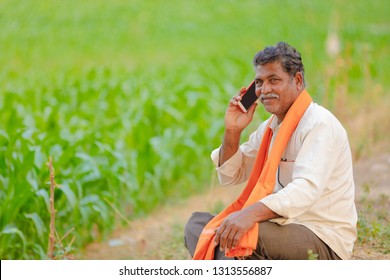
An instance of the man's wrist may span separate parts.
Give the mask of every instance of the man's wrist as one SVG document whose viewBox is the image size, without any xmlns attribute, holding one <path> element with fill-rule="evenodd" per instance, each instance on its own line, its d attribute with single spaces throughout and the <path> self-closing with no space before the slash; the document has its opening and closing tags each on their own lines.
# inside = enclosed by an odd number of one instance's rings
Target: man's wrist
<svg viewBox="0 0 390 280">
<path fill-rule="evenodd" d="M 226 127 L 225 131 L 224 136 L 225 134 L 225 138 L 228 137 L 237 138 L 239 139 L 241 135 L 242 131 L 243 130 L 235 129 L 227 129 Z"/>
<path fill-rule="evenodd" d="M 218 166 L 222 165 L 236 153 L 239 148 L 240 142 L 240 137 L 241 133 L 236 130 L 225 130 L 223 142 L 220 148 L 219 155 L 219 159 Z"/>
<path fill-rule="evenodd" d="M 236 130 L 234 129 L 230 130 L 226 129 L 224 135 L 224 137 L 222 147 L 225 149 L 229 149 L 237 150 L 239 146 L 240 143 L 241 131 Z"/>
<path fill-rule="evenodd" d="M 261 222 L 276 218 L 280 217 L 280 215 L 274 212 L 270 209 L 263 203 L 261 202 L 257 202 L 252 205 L 253 209 L 253 215 L 257 218 L 255 218 L 258 223 Z"/>
</svg>

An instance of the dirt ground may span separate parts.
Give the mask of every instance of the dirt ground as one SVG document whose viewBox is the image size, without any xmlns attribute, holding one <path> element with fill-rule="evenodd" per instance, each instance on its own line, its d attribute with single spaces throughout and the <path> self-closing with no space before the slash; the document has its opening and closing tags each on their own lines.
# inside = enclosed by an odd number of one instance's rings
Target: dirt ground
<svg viewBox="0 0 390 280">
<path fill-rule="evenodd" d="M 169 240 L 180 238 L 182 228 L 186 221 L 193 211 L 209 211 L 221 205 L 231 202 L 240 192 L 243 186 L 235 187 L 224 187 L 217 186 L 209 188 L 205 194 L 194 196 L 187 200 L 175 205 L 165 206 L 158 209 L 146 218 L 132 221 L 128 228 L 117 229 L 105 242 L 89 244 L 80 258 L 92 260 L 149 259 L 188 259 L 189 256 L 177 240 L 171 243 L 176 244 L 174 248 L 165 249 Z M 386 217 L 384 221 L 389 221 L 387 214 L 390 207 L 390 153 L 377 154 L 366 159 L 360 159 L 354 166 L 354 172 L 356 188 L 356 202 L 359 213 L 364 213 L 368 220 L 373 219 L 382 213 Z M 390 259 L 390 253 L 384 254 L 377 245 L 355 245 L 353 259 Z M 170 252 L 176 250 L 177 254 Z"/>
</svg>

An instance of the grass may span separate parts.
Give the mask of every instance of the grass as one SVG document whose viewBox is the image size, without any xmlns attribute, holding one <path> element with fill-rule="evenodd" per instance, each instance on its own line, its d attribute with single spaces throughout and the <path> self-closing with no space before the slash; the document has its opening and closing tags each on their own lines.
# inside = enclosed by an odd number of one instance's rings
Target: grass
<svg viewBox="0 0 390 280">
<path fill-rule="evenodd" d="M 56 180 L 60 186 L 56 191 L 56 224 L 59 232 L 67 232 L 75 226 L 75 251 L 91 241 L 103 238 L 118 224 L 147 214 L 159 204 L 178 200 L 203 190 L 211 178 L 212 168 L 208 153 L 220 143 L 226 104 L 242 85 L 246 85 L 253 77 L 251 59 L 255 52 L 267 45 L 284 40 L 297 47 L 303 54 L 309 91 L 317 101 L 326 103 L 343 118 L 361 112 L 360 101 L 371 104 L 371 93 L 375 93 L 377 105 L 387 108 L 381 97 L 389 94 L 388 72 L 390 68 L 388 6 L 385 0 L 363 1 L 260 1 L 228 1 L 223 5 L 215 1 L 94 1 L 7 1 L 0 2 L 0 65 L 0 202 L 0 259 L 45 259 L 49 224 L 49 172 L 45 164 L 51 155 L 56 172 Z M 335 57 L 328 56 L 325 42 L 330 30 L 334 30 L 340 38 L 340 53 Z M 367 146 L 364 133 L 360 131 L 353 147 L 355 156 L 366 156 Z M 372 143 L 383 142 L 387 134 L 379 125 L 369 129 Z M 261 111 L 256 118 L 263 119 L 268 115 Z M 372 112 L 387 112 L 370 106 Z M 350 128 L 356 127 L 351 121 Z"/>
<path fill-rule="evenodd" d="M 183 235 L 184 229 L 184 225 L 176 223 L 173 227 L 171 235 L 167 238 L 159 245 L 158 250 L 155 250 L 153 255 L 145 255 L 146 259 L 152 259 L 173 260 L 182 260 L 191 259 L 191 257 L 184 245 L 184 240 Z"/>
<path fill-rule="evenodd" d="M 382 254 L 390 254 L 390 224 L 387 215 L 389 204 L 389 198 L 386 194 L 381 194 L 376 197 L 369 196 L 370 190 L 371 188 L 369 184 L 365 184 L 363 194 L 359 202 L 360 207 L 358 223 L 357 227 L 358 231 L 358 237 L 357 244 L 358 246 L 370 248 Z"/>
</svg>

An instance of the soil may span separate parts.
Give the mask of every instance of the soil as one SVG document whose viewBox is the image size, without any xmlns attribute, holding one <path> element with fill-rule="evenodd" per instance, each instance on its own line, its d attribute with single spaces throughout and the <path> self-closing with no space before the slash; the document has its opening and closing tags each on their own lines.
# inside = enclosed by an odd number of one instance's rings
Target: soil
<svg viewBox="0 0 390 280">
<path fill-rule="evenodd" d="M 92 260 L 149 259 L 189 259 L 189 255 L 185 250 L 182 242 L 170 241 L 176 238 L 181 238 L 183 226 L 193 211 L 209 211 L 216 207 L 227 204 L 237 197 L 243 186 L 235 187 L 224 187 L 216 186 L 210 188 L 203 194 L 195 195 L 187 200 L 174 205 L 164 206 L 158 209 L 145 218 L 132 221 L 128 228 L 118 228 L 106 241 L 93 243 L 88 245 L 80 258 Z M 382 215 L 382 222 L 389 223 L 387 215 L 390 204 L 390 153 L 375 155 L 365 159 L 361 159 L 354 164 L 354 171 L 356 190 L 356 202 L 359 215 L 364 215 L 370 222 L 375 220 L 378 216 Z M 382 248 L 374 242 L 358 242 L 354 249 L 353 259 L 390 259 L 390 248 Z M 169 243 L 176 244 L 176 248 L 166 248 Z M 177 251 L 177 253 L 172 255 L 172 251 Z"/>
</svg>

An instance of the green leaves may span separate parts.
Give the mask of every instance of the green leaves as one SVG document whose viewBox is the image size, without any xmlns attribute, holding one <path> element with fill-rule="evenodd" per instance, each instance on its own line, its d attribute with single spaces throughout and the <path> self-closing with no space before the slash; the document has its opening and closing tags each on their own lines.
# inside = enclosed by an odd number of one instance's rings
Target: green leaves
<svg viewBox="0 0 390 280">
<path fill-rule="evenodd" d="M 12 224 L 8 224 L 1 230 L 0 235 L 0 240 L 2 241 L 0 244 L 1 245 L 0 250 L 1 255 L 8 256 L 14 256 L 11 259 L 16 257 L 17 255 L 25 257 L 26 255 L 26 249 L 27 241 L 25 236 L 23 232 L 14 225 Z M 3 240 L 7 240 L 8 241 L 5 245 Z"/>
<path fill-rule="evenodd" d="M 93 238 L 104 236 L 113 228 L 120 212 L 120 220 L 130 219 L 148 212 L 161 202 L 176 197 L 188 196 L 209 180 L 212 170 L 208 154 L 219 142 L 222 130 L 222 118 L 225 106 L 221 105 L 229 97 L 214 89 L 221 85 L 199 86 L 189 70 L 173 83 L 174 76 L 167 76 L 164 69 L 153 69 L 153 75 L 167 77 L 153 84 L 149 84 L 148 73 L 114 73 L 92 69 L 80 77 L 67 80 L 53 80 L 50 88 L 45 87 L 32 89 L 21 85 L 17 94 L 10 94 L 7 98 L 10 103 L 19 102 L 18 109 L 12 112 L 13 118 L 2 118 L 6 128 L 0 132 L 0 142 L 8 148 L 1 150 L 1 172 L 2 224 L 7 234 L 0 237 L 0 245 L 7 248 L 10 238 L 16 234 L 24 247 L 36 245 L 36 250 L 25 250 L 23 254 L 5 253 L 1 258 L 38 258 L 47 242 L 46 237 L 49 218 L 48 212 L 49 198 L 47 186 L 49 174 L 45 163 L 49 155 L 53 157 L 58 187 L 55 192 L 57 219 L 56 226 L 59 232 L 64 232 L 71 226 L 75 226 L 76 246 L 81 246 Z M 12 122 L 16 118 L 24 121 L 16 125 Z M 22 103 L 19 99 L 20 95 L 28 96 Z M 10 231 L 9 224 L 16 225 Z"/>
<path fill-rule="evenodd" d="M 46 226 L 40 216 L 35 212 L 34 213 L 24 214 L 24 216 L 32 221 L 35 227 L 36 231 L 37 234 L 39 238 L 44 238 L 43 234 L 47 232 L 46 227 Z"/>
</svg>

